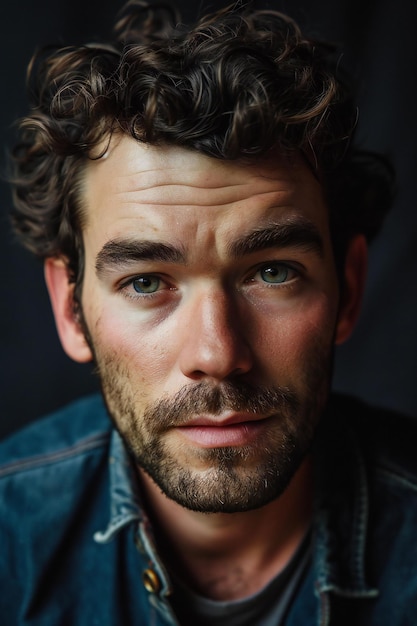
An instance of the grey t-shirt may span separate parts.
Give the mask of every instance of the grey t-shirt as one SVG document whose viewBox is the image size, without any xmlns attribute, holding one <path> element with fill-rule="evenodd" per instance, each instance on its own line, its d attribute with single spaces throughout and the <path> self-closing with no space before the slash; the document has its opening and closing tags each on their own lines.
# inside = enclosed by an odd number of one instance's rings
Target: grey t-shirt
<svg viewBox="0 0 417 626">
<path fill-rule="evenodd" d="M 282 571 L 260 591 L 246 598 L 235 601 L 215 601 L 196 594 L 180 582 L 176 582 L 171 602 L 174 611 L 181 626 L 213 626 L 279 626 L 294 596 L 310 560 L 311 546 L 310 533 L 308 533 L 292 559 Z"/>
</svg>

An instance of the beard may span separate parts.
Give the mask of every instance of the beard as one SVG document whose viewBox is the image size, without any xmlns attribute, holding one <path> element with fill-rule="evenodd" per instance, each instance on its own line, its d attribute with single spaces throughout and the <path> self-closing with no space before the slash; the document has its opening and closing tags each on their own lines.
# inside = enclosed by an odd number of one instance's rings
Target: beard
<svg viewBox="0 0 417 626">
<path fill-rule="evenodd" d="M 135 463 L 147 473 L 165 495 L 187 509 L 207 513 L 228 513 L 243 512 L 264 506 L 282 494 L 311 448 L 315 431 L 328 397 L 332 355 L 316 349 L 313 358 L 306 359 L 300 383 L 294 389 L 287 386 L 260 387 L 238 380 L 222 382 L 215 386 L 207 382 L 200 382 L 187 385 L 174 395 L 146 404 L 127 364 L 116 359 L 115 354 L 96 357 L 96 363 L 109 413 L 121 435 Z M 199 415 L 215 415 L 225 411 L 233 411 L 249 413 L 267 418 L 261 432 L 250 445 L 206 448 L 191 445 L 175 433 L 175 427 L 184 425 Z"/>
</svg>

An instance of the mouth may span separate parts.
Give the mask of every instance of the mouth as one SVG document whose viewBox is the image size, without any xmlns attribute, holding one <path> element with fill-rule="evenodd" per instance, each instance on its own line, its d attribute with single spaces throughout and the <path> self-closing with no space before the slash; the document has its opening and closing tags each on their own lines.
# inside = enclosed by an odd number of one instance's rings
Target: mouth
<svg viewBox="0 0 417 626">
<path fill-rule="evenodd" d="M 184 425 L 177 427 L 176 430 L 178 432 L 190 442 L 200 447 L 206 448 L 231 447 L 246 446 L 253 442 L 265 429 L 270 420 L 270 416 L 262 416 L 254 414 L 232 414 L 227 416 L 200 416 Z"/>
</svg>

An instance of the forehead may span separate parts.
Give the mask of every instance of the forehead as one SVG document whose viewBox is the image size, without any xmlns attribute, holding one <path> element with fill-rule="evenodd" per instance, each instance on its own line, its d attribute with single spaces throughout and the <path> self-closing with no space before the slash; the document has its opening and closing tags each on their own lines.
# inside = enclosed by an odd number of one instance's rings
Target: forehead
<svg viewBox="0 0 417 626">
<path fill-rule="evenodd" d="M 220 239 L 269 222 L 290 220 L 302 216 L 315 223 L 320 230 L 328 230 L 328 217 L 320 186 L 307 165 L 297 156 L 290 160 L 277 155 L 248 163 L 218 160 L 179 147 L 158 147 L 141 144 L 125 135 L 112 140 L 104 157 L 88 163 L 85 174 L 84 197 L 84 236 L 93 247 L 99 247 L 109 240 L 129 237 L 164 238 L 184 237 L 191 243 L 209 237 Z"/>
</svg>

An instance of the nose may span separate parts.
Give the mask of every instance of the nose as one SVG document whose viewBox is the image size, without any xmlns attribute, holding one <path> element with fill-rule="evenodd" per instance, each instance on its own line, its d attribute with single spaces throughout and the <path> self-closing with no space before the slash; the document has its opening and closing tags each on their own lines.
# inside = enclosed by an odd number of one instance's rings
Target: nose
<svg viewBox="0 0 417 626">
<path fill-rule="evenodd" d="M 201 380 L 205 378 L 220 380 L 244 374 L 251 370 L 253 363 L 252 351 L 245 337 L 245 325 L 240 321 L 240 317 L 227 294 L 221 288 L 197 294 L 189 305 L 189 310 L 185 318 L 186 322 L 180 356 L 180 369 L 185 376 L 194 380 Z"/>
</svg>

